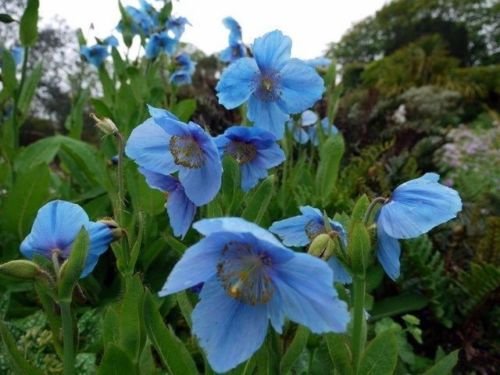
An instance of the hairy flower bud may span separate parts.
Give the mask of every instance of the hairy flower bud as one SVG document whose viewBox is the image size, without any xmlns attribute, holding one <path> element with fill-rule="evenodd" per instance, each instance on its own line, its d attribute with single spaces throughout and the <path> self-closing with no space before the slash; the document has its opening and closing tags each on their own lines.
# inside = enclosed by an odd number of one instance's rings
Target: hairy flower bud
<svg viewBox="0 0 500 375">
<path fill-rule="evenodd" d="M 112 135 L 118 133 L 118 129 L 114 123 L 111 119 L 105 117 L 101 119 L 98 117 L 93 113 L 90 114 L 90 115 L 96 123 L 96 126 L 103 132 L 108 135 Z"/>
<path fill-rule="evenodd" d="M 35 263 L 30 261 L 24 260 L 14 260 L 0 265 L 0 274 L 9 276 L 14 277 L 19 279 L 32 280 L 41 275 L 42 275 L 42 271 L 39 266 Z"/>
<path fill-rule="evenodd" d="M 308 253 L 312 255 L 320 258 L 324 260 L 328 260 L 334 253 L 335 247 L 335 241 L 329 234 L 323 233 L 315 237 L 308 249 Z"/>
</svg>

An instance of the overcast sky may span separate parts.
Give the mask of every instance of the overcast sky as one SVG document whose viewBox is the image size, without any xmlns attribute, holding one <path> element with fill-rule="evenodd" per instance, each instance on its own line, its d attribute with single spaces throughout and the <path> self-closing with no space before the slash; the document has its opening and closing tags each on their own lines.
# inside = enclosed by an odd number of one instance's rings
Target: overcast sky
<svg viewBox="0 0 500 375">
<path fill-rule="evenodd" d="M 233 16 L 242 26 L 244 43 L 251 44 L 254 38 L 278 28 L 293 39 L 292 56 L 305 59 L 317 57 L 323 54 L 329 42 L 338 41 L 344 32 L 354 23 L 374 13 L 389 0 L 303 0 L 174 0 L 173 15 L 186 17 L 192 25 L 187 28 L 182 40 L 191 43 L 208 54 L 220 51 L 226 47 L 228 32 L 222 24 L 222 19 L 227 16 Z M 46 20 L 58 15 L 66 20 L 71 27 L 81 27 L 87 37 L 95 36 L 103 38 L 112 33 L 120 17 L 117 0 L 40 0 L 40 14 Z M 139 7 L 139 0 L 122 0 L 123 4 Z M 150 3 L 160 6 L 162 1 L 151 0 Z M 94 31 L 89 27 L 94 24 Z"/>
</svg>

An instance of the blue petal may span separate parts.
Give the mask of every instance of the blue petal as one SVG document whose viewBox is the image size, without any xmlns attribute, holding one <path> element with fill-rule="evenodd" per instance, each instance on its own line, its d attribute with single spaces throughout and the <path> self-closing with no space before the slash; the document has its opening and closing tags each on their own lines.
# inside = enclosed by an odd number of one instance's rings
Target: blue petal
<svg viewBox="0 0 500 375">
<path fill-rule="evenodd" d="M 167 202 L 167 211 L 172 229 L 175 236 L 183 238 L 189 229 L 196 213 L 196 207 L 193 202 L 190 201 L 186 195 L 184 189 L 179 184 L 179 187 L 171 193 L 169 194 Z"/>
<path fill-rule="evenodd" d="M 267 169 L 258 166 L 251 162 L 247 162 L 249 163 L 242 164 L 240 168 L 241 170 L 241 185 L 243 192 L 247 192 L 251 189 L 257 184 L 259 180 L 264 178 L 268 176 Z"/>
<path fill-rule="evenodd" d="M 456 217 L 457 213 L 462 209 L 462 203 L 458 193 L 454 190 L 438 183 L 439 176 L 434 173 L 428 173 L 421 177 L 407 182 L 399 186 L 393 193 L 389 202 L 381 208 L 378 219 L 378 225 L 382 226 L 385 232 L 392 237 L 400 239 L 417 237 L 422 234 L 427 232 L 436 226 Z"/>
<path fill-rule="evenodd" d="M 302 214 L 308 216 L 312 219 L 323 219 L 323 215 L 321 211 L 318 209 L 311 206 L 300 206 L 299 209 Z"/>
<path fill-rule="evenodd" d="M 280 98 L 279 103 L 281 108 L 288 113 L 298 113 L 314 105 L 321 98 L 324 91 L 324 85 L 323 80 L 316 71 L 316 70 L 298 59 L 292 59 L 280 70 Z"/>
<path fill-rule="evenodd" d="M 257 155 L 253 163 L 259 166 L 267 169 L 272 168 L 279 165 L 285 161 L 286 157 L 283 151 L 275 141 L 268 148 L 262 149 L 257 149 Z"/>
<path fill-rule="evenodd" d="M 200 295 L 201 299 L 193 311 L 193 331 L 198 338 L 200 344 L 207 353 L 207 357 L 211 366 L 215 371 L 220 373 L 228 371 L 251 357 L 263 343 L 267 332 L 268 323 L 267 306 L 262 304 L 254 306 L 244 304 L 228 296 L 217 279 L 213 278 L 204 285 Z"/>
<path fill-rule="evenodd" d="M 284 245 L 289 246 L 306 246 L 310 241 L 305 231 L 306 226 L 310 221 L 311 219 L 303 215 L 299 215 L 286 219 L 278 221 L 273 223 L 269 229 L 272 232 L 279 236 L 283 240 Z"/>
<path fill-rule="evenodd" d="M 112 233 L 110 229 L 105 224 L 97 222 L 91 222 L 86 225 L 86 229 L 89 235 L 90 245 L 89 244 L 88 254 L 86 259 L 84 268 L 80 277 L 83 278 L 87 276 L 95 267 L 97 263 L 99 256 L 107 250 L 109 246 L 113 239 Z"/>
<path fill-rule="evenodd" d="M 338 299 L 336 292 L 333 287 L 333 272 L 325 262 L 308 254 L 296 253 L 293 259 L 276 267 L 277 271 L 273 280 L 281 299 L 286 316 L 291 320 L 307 327 L 314 333 L 337 332 L 345 332 L 350 318 L 346 303 Z"/>
<path fill-rule="evenodd" d="M 140 173 L 145 176 L 147 184 L 152 188 L 159 190 L 163 192 L 169 192 L 173 191 L 177 188 L 180 183 L 176 178 L 166 175 L 150 171 L 144 168 L 140 167 L 139 170 Z"/>
<path fill-rule="evenodd" d="M 305 110 L 307 111 L 302 112 L 301 116 L 301 120 L 302 126 L 309 126 L 315 124 L 318 120 L 318 115 L 314 112 L 310 110 Z"/>
<path fill-rule="evenodd" d="M 309 141 L 309 137 L 305 130 L 300 127 L 296 127 L 293 132 L 293 136 L 295 140 L 296 141 L 300 144 L 304 144 L 308 142 Z"/>
<path fill-rule="evenodd" d="M 282 309 L 283 304 L 279 293 L 274 293 L 274 294 L 271 300 L 268 304 L 268 316 L 271 322 L 271 324 L 275 331 L 281 334 L 282 332 L 282 328 L 284 324 L 285 320 L 285 312 L 283 308 Z"/>
<path fill-rule="evenodd" d="M 264 101 L 260 100 L 256 95 L 252 95 L 249 100 L 247 117 L 252 121 L 253 121 L 255 126 L 266 130 L 273 134 L 278 140 L 283 138 L 285 123 L 289 118 L 288 114 L 282 111 L 276 102 Z"/>
<path fill-rule="evenodd" d="M 233 217 L 226 217 L 222 218 L 204 219 L 194 223 L 193 226 L 197 231 L 206 236 L 214 233 L 221 232 L 249 233 L 253 234 L 257 238 L 259 238 L 283 249 L 289 250 L 284 247 L 271 233 L 255 224 L 247 221 L 241 218 Z"/>
<path fill-rule="evenodd" d="M 230 30 L 229 40 L 230 44 L 234 44 L 233 43 L 241 40 L 242 38 L 241 26 L 239 24 L 234 18 L 230 17 L 225 17 L 227 18 L 224 18 L 222 22 L 223 22 L 224 26 Z"/>
<path fill-rule="evenodd" d="M 352 277 L 336 257 L 332 257 L 328 260 L 328 264 L 331 268 L 333 272 L 333 277 L 335 282 L 338 282 L 343 284 L 347 284 L 352 282 Z"/>
<path fill-rule="evenodd" d="M 212 139 L 207 135 L 205 140 L 209 146 L 204 145 L 203 150 L 205 154 L 205 163 L 201 168 L 191 169 L 182 167 L 179 172 L 179 178 L 185 190 L 186 194 L 191 201 L 198 206 L 204 205 L 212 200 L 216 195 L 220 189 L 222 176 L 222 166 L 216 145 Z"/>
<path fill-rule="evenodd" d="M 232 109 L 237 107 L 248 100 L 251 94 L 255 91 L 259 75 L 259 71 L 256 63 L 254 59 L 244 57 L 239 59 L 227 67 L 223 72 L 219 82 L 216 87 L 219 103 L 228 109 Z"/>
<path fill-rule="evenodd" d="M 58 249 L 62 251 L 66 250 L 74 240 L 82 227 L 89 223 L 89 219 L 86 213 L 79 205 L 64 201 L 56 200 L 48 203 L 39 209 L 32 228 L 31 232 L 23 241 L 20 248 L 23 255 L 28 258 L 32 258 L 36 253 L 51 258 L 51 250 Z"/>
<path fill-rule="evenodd" d="M 180 121 L 175 115 L 168 111 L 164 109 L 151 106 L 152 105 L 147 105 L 150 116 L 156 121 L 162 121 L 162 119 L 166 117 L 166 118 L 171 119 L 176 121 Z"/>
<path fill-rule="evenodd" d="M 143 167 L 153 172 L 165 174 L 170 174 L 176 172 L 178 167 L 174 162 L 173 158 L 169 150 L 170 135 L 165 132 L 161 127 L 157 125 L 153 119 L 148 119 L 142 124 L 135 128 L 132 132 L 127 142 L 125 150 L 126 154 L 138 164 Z"/>
<path fill-rule="evenodd" d="M 279 71 L 286 63 L 290 59 L 292 40 L 287 36 L 283 35 L 281 31 L 277 30 L 265 34 L 264 36 L 255 39 L 252 49 L 254 56 L 261 71 L 266 72 Z"/>
<path fill-rule="evenodd" d="M 386 234 L 384 230 L 381 226 L 377 225 L 377 257 L 385 272 L 392 280 L 396 280 L 400 274 L 400 260 L 399 260 L 401 251 L 400 246 L 398 240 Z"/>
<path fill-rule="evenodd" d="M 220 255 L 224 248 L 227 242 L 227 238 L 219 234 L 213 234 L 202 239 L 198 242 L 187 249 L 178 263 L 174 267 L 167 280 L 159 293 L 160 296 L 165 296 L 194 286 L 207 281 L 215 275 L 217 271 L 217 265 L 219 261 Z"/>
</svg>

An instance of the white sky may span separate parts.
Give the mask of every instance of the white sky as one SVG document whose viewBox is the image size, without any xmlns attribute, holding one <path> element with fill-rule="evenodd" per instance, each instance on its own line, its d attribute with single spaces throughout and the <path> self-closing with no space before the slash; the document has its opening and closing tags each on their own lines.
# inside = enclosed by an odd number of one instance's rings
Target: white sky
<svg viewBox="0 0 500 375">
<path fill-rule="evenodd" d="M 174 0 L 173 15 L 186 17 L 192 25 L 188 27 L 181 40 L 193 44 L 207 54 L 217 52 L 225 48 L 227 44 L 228 30 L 222 25 L 222 19 L 227 16 L 231 16 L 239 22 L 242 28 L 244 43 L 251 44 L 254 38 L 278 28 L 293 39 L 292 56 L 306 59 L 322 56 L 329 42 L 338 41 L 344 32 L 354 23 L 374 13 L 384 5 L 388 0 L 270 0 Z M 40 15 L 46 20 L 58 15 L 66 20 L 70 26 L 82 28 L 86 37 L 96 36 L 103 38 L 112 33 L 120 17 L 117 0 L 40 0 Z M 122 0 L 123 4 L 139 7 L 139 0 Z M 161 1 L 149 0 L 151 4 L 161 5 Z M 95 30 L 89 30 L 92 22 Z"/>
</svg>

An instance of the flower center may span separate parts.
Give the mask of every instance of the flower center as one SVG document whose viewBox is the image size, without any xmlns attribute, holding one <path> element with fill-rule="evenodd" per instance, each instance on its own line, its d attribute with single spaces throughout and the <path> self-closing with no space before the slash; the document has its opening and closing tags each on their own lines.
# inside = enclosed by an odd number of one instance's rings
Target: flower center
<svg viewBox="0 0 500 375">
<path fill-rule="evenodd" d="M 317 236 L 322 233 L 325 233 L 325 229 L 324 225 L 314 220 L 311 220 L 306 224 L 305 229 L 306 234 L 310 240 L 314 239 Z"/>
<path fill-rule="evenodd" d="M 249 143 L 238 141 L 233 141 L 227 146 L 226 152 L 230 155 L 240 164 L 244 164 L 251 161 L 256 157 L 257 151 L 255 145 Z"/>
<path fill-rule="evenodd" d="M 264 101 L 275 101 L 279 97 L 279 93 L 277 89 L 277 84 L 278 74 L 268 74 L 261 77 L 261 78 L 256 92 L 259 98 Z"/>
<path fill-rule="evenodd" d="M 224 246 L 222 254 L 223 258 L 217 265 L 217 275 L 227 293 L 232 297 L 245 303 L 252 305 L 267 303 L 272 298 L 274 291 L 274 286 L 268 272 L 271 265 L 271 258 L 265 253 L 257 253 L 249 244 L 231 241 Z"/>
<path fill-rule="evenodd" d="M 172 136 L 169 145 L 174 158 L 175 163 L 184 167 L 192 169 L 196 169 L 200 168 L 204 165 L 205 161 L 205 157 L 203 151 L 196 141 L 190 136 Z"/>
</svg>

